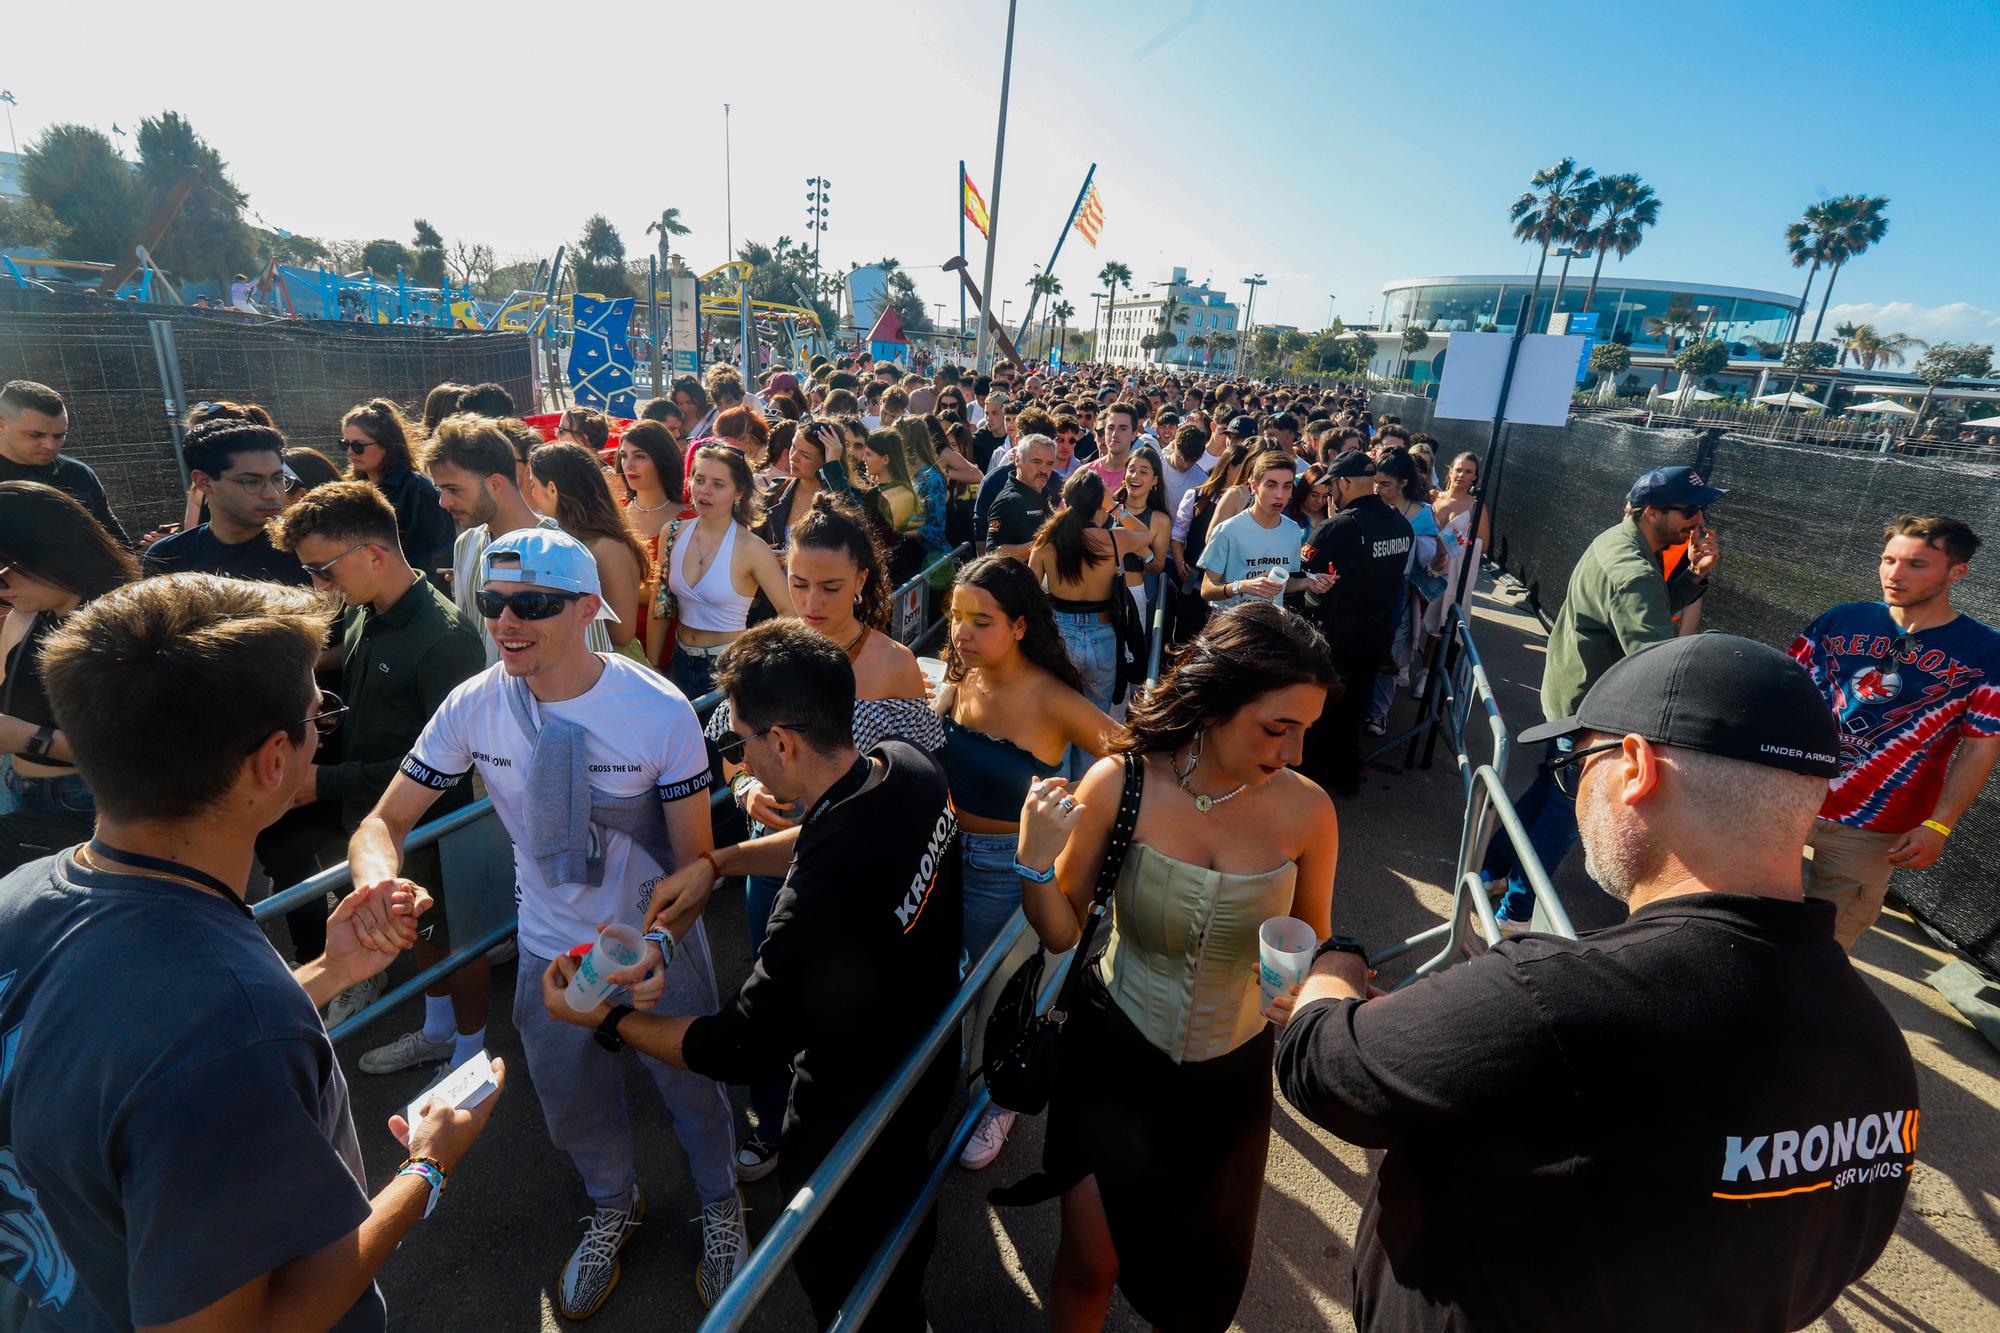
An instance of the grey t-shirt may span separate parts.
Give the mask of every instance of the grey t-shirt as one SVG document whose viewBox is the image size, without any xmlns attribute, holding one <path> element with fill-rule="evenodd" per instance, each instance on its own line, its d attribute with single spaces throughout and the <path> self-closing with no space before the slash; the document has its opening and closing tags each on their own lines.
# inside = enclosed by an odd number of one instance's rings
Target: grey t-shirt
<svg viewBox="0 0 2000 1333">
<path fill-rule="evenodd" d="M 259 929 L 234 903 L 161 879 L 84 870 L 66 853 L 30 863 L 0 879 L 0 1230 L 7 1277 L 28 1291 L 30 1330 L 119 1330 L 183 1319 L 251 1280 L 352 1233 L 371 1213 L 346 1084 L 314 1005 Z M 348 1333 L 387 1327 L 382 1295 L 372 1285 L 334 1327 Z"/>
</svg>

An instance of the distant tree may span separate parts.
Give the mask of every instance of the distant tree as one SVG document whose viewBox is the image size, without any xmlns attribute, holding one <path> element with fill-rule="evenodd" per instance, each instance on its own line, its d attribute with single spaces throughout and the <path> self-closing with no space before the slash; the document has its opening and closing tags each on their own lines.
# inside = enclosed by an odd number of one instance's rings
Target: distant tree
<svg viewBox="0 0 2000 1333">
<path fill-rule="evenodd" d="M 576 292 L 612 298 L 629 296 L 633 294 L 625 267 L 626 250 L 620 234 L 603 214 L 595 214 L 587 219 L 577 244 L 572 266 Z"/>
<path fill-rule="evenodd" d="M 22 183 L 30 199 L 50 213 L 66 232 L 56 246 L 57 257 L 112 262 L 125 255 L 137 236 L 143 206 L 129 165 L 120 157 L 107 136 L 92 127 L 60 123 L 45 130 L 23 153 Z"/>
<path fill-rule="evenodd" d="M 1508 210 L 1516 240 L 1538 244 L 1540 255 L 1529 306 L 1531 322 L 1550 248 L 1574 239 L 1584 219 L 1578 214 L 1582 193 L 1596 177 L 1592 168 L 1578 168 L 1574 158 L 1567 157 L 1531 176 L 1531 190 L 1522 194 Z"/>
<path fill-rule="evenodd" d="M 906 331 L 914 333 L 932 332 L 935 326 L 910 275 L 899 269 L 890 273 L 887 285 L 887 292 L 890 302 L 897 310 Z"/>
<path fill-rule="evenodd" d="M 1838 349 L 1831 343 L 1820 341 L 1796 342 L 1784 353 L 1784 364 L 1786 368 L 1801 372 L 1834 367 L 1838 359 Z"/>
<path fill-rule="evenodd" d="M 69 230 L 53 212 L 30 197 L 13 200 L 0 199 L 0 245 L 14 250 L 35 249 L 57 252 L 69 235 Z"/>
<path fill-rule="evenodd" d="M 314 267 L 330 261 L 331 251 L 327 244 L 314 237 L 281 233 L 259 228 L 252 231 L 258 246 L 271 262 L 303 267 Z"/>
<path fill-rule="evenodd" d="M 1421 328 L 1409 327 L 1402 332 L 1400 343 L 1404 358 L 1403 367 L 1403 377 L 1407 377 L 1409 358 L 1416 353 L 1424 350 L 1430 345 L 1430 337 L 1427 331 Z"/>
<path fill-rule="evenodd" d="M 194 188 L 151 253 L 158 266 L 183 276 L 226 284 L 234 274 L 258 267 L 255 238 L 241 211 L 248 198 L 230 179 L 225 162 L 179 113 L 169 111 L 141 122 L 137 137 L 139 157 L 138 178 L 145 213 L 150 214 L 180 182 L 183 168 L 191 165 L 202 173 L 206 186 Z"/>
<path fill-rule="evenodd" d="M 1880 333 L 1870 324 L 1864 323 L 1853 327 L 1847 345 L 1862 370 L 1871 371 L 1879 367 L 1899 366 L 1904 363 L 1908 350 L 1928 348 L 1929 343 L 1902 332 Z"/>
<path fill-rule="evenodd" d="M 1714 375 L 1727 368 L 1729 356 L 1726 344 L 1717 339 L 1705 339 L 1690 343 L 1675 356 L 1673 365 L 1682 375 L 1682 389 L 1686 390 L 1698 385 L 1703 378 Z"/>
<path fill-rule="evenodd" d="M 1103 328 L 1108 341 L 1117 302 L 1117 293 L 1121 286 L 1129 291 L 1131 287 L 1132 271 L 1128 265 L 1117 261 L 1108 261 L 1097 275 L 1097 280 L 1105 285 L 1108 299 Z"/>
<path fill-rule="evenodd" d="M 408 272 L 414 266 L 414 257 L 409 249 L 401 243 L 392 239 L 378 238 L 366 243 L 359 258 L 360 266 L 372 273 L 381 281 L 393 281 L 398 269 Z"/>
<path fill-rule="evenodd" d="M 496 266 L 487 273 L 483 281 L 474 281 L 477 289 L 481 295 L 493 298 L 503 298 L 517 291 L 529 290 L 534 286 L 540 265 L 538 261 L 527 260 Z"/>
<path fill-rule="evenodd" d="M 1889 200 L 1880 196 L 1845 195 L 1827 202 L 1828 212 L 1822 239 L 1826 257 L 1831 269 L 1813 331 L 1813 337 L 1817 340 L 1838 274 L 1845 263 L 1859 256 L 1884 237 L 1888 224 L 1886 210 Z"/>
<path fill-rule="evenodd" d="M 1652 188 L 1634 173 L 1621 173 L 1587 183 L 1578 201 L 1582 217 L 1575 239 L 1586 248 L 1595 252 L 1595 262 L 1582 310 L 1590 312 L 1606 255 L 1615 252 L 1621 261 L 1635 251 L 1644 239 L 1644 232 L 1658 222 L 1660 203 Z"/>
<path fill-rule="evenodd" d="M 1603 343 L 1593 347 L 1588 364 L 1589 370 L 1597 375 L 1604 394 L 1609 397 L 1618 376 L 1630 368 L 1631 360 L 1630 347 L 1616 343 Z"/>
<path fill-rule="evenodd" d="M 414 220 L 412 246 L 413 261 L 409 271 L 409 278 L 418 287 L 441 288 L 445 285 L 447 269 L 444 238 L 426 219 L 418 218 Z"/>
<path fill-rule="evenodd" d="M 1926 392 L 1913 425 L 1921 425 L 1937 388 L 1954 378 L 1983 378 L 1992 375 L 1994 351 L 1991 345 L 1947 342 L 1933 344 L 1917 361 L 1914 372 L 1927 384 Z"/>
<path fill-rule="evenodd" d="M 491 246 L 484 243 L 475 243 L 459 238 L 454 240 L 446 250 L 444 256 L 446 268 L 454 285 L 463 287 L 468 285 L 483 289 L 495 271 L 495 256 Z"/>
<path fill-rule="evenodd" d="M 1256 330 L 1248 337 L 1248 359 L 1252 367 L 1271 367 L 1277 364 L 1279 356 L 1280 333 L 1276 328 L 1265 327 Z"/>
<path fill-rule="evenodd" d="M 666 208 L 655 221 L 648 223 L 646 228 L 647 234 L 657 234 L 657 253 L 660 273 L 664 274 L 671 269 L 673 242 L 675 238 L 690 234 L 690 229 L 680 221 L 678 208 Z"/>
</svg>

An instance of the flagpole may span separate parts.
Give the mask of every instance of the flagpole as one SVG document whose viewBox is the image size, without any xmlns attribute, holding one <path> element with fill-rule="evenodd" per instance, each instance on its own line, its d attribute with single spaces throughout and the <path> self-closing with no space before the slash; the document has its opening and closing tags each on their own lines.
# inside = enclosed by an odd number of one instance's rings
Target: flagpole
<svg viewBox="0 0 2000 1333">
<path fill-rule="evenodd" d="M 957 252 L 962 257 L 966 248 L 966 188 L 968 180 L 964 159 L 959 162 L 960 175 L 957 184 L 956 197 L 960 242 Z M 960 310 L 959 335 L 964 336 L 966 321 L 966 295 L 961 283 L 959 306 Z"/>
<path fill-rule="evenodd" d="M 1091 187 L 1096 165 L 1094 161 L 1087 172 L 1086 177 L 1056 243 L 1049 262 L 1043 270 L 1044 274 L 1052 274 L 1064 242 Z M 1037 288 L 1031 290 L 1031 296 L 1022 324 L 1015 335 L 1016 344 L 1024 344 L 1027 330 L 1032 321 L 1041 291 Z"/>
<path fill-rule="evenodd" d="M 998 220 L 1000 211 L 1006 125 L 1011 76 L 1011 62 L 1018 0 L 1009 0 L 1009 7 L 996 135 L 995 163 L 992 183 L 993 198 L 988 208 L 987 250 L 980 296 L 981 316 L 975 359 L 976 372 L 989 370 L 990 328 L 992 320 L 993 278 L 996 259 Z"/>
</svg>

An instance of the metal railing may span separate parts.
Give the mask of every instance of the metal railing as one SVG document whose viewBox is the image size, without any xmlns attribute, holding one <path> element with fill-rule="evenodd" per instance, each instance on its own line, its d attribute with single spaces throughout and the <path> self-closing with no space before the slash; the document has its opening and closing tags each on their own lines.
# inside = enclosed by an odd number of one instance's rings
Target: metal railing
<svg viewBox="0 0 2000 1333">
<path fill-rule="evenodd" d="M 1451 902 L 1446 921 L 1371 954 L 1371 967 L 1441 940 L 1443 946 L 1395 985 L 1398 989 L 1447 966 L 1468 951 L 1468 922 L 1486 947 L 1502 938 L 1481 872 L 1490 841 L 1497 832 L 1507 837 L 1534 898 L 1533 930 L 1575 939 L 1575 929 L 1506 790 L 1504 778 L 1512 743 L 1462 605 L 1454 605 L 1447 615 L 1441 651 L 1432 671 L 1416 724 L 1399 735 L 1409 741 L 1408 762 L 1424 742 L 1423 767 L 1427 768 L 1440 735 L 1450 743 L 1465 791 L 1461 833 L 1455 861 Z M 1492 753 L 1489 763 L 1479 763 L 1469 751 L 1468 740 L 1475 704 L 1487 724 Z M 1398 742 L 1394 737 L 1375 753 Z"/>
</svg>

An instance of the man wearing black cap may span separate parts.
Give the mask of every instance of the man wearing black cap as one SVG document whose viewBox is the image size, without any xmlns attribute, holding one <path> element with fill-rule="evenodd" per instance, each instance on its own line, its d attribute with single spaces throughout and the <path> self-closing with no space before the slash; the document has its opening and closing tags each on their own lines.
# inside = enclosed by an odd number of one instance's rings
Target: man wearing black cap
<svg viewBox="0 0 2000 1333">
<path fill-rule="evenodd" d="M 1360 785 L 1360 725 L 1377 673 L 1389 655 L 1413 537 L 1410 521 L 1374 494 L 1375 463 L 1364 453 L 1350 452 L 1335 459 L 1327 471 L 1334 506 L 1327 519 L 1308 535 L 1301 571 L 1308 576 L 1331 573 L 1336 580 L 1326 592 L 1304 594 L 1306 613 L 1326 635 L 1342 680 L 1342 697 L 1329 699 L 1318 722 L 1306 734 L 1301 769 L 1340 796 L 1355 796 Z"/>
<path fill-rule="evenodd" d="M 1746 639 L 1712 633 L 1650 647 L 1611 666 L 1575 711 L 1520 738 L 1574 740 L 1553 771 L 1574 798 L 1591 876 L 1632 911 L 1626 923 L 1573 940 L 1537 935 L 1500 942 L 1487 953 L 1386 996 L 1368 1000 L 1367 961 L 1345 936 L 1322 945 L 1283 1034 L 1276 1064 L 1283 1093 L 1307 1117 L 1359 1146 L 1385 1149 L 1356 1237 L 1352 1313 L 1362 1333 L 1390 1329 L 1799 1329 L 1812 1322 L 1876 1261 L 1894 1230 L 1914 1161 L 1920 1120 L 1914 1067 L 1898 1026 L 1835 942 L 1833 906 L 1802 898 L 1798 857 L 1840 758 L 1835 728 L 1812 681 L 1780 652 Z M 1522 1268 L 1527 1244 L 1554 1264 L 1544 1277 Z"/>
<path fill-rule="evenodd" d="M 1595 538 L 1574 566 L 1563 605 L 1550 631 L 1541 694 L 1546 719 L 1569 716 L 1592 685 L 1612 664 L 1643 647 L 1677 636 L 1676 613 L 1703 596 L 1718 556 L 1713 530 L 1708 526 L 1704 508 L 1725 495 L 1689 467 L 1668 467 L 1644 473 L 1629 491 L 1624 519 Z M 1529 827 L 1529 840 L 1546 871 L 1552 876 L 1577 837 L 1573 805 L 1544 771 L 1516 803 L 1519 815 Z M 1498 914 L 1504 932 L 1525 930 L 1533 915 L 1533 894 L 1507 839 L 1495 839 L 1481 872 L 1490 883 L 1504 878 L 1508 884 Z M 1661 552 L 1685 540 L 1689 553 L 1668 577 Z M 1550 759 L 1568 744 L 1562 738 L 1550 739 Z"/>
</svg>

